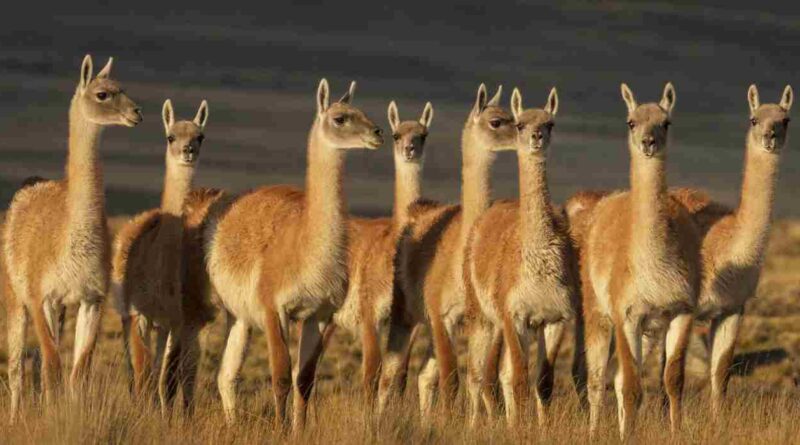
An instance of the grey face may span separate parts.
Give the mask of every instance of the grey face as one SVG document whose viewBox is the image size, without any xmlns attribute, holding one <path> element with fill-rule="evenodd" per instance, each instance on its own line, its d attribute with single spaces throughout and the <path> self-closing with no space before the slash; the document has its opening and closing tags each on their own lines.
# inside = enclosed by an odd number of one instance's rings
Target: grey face
<svg viewBox="0 0 800 445">
<path fill-rule="evenodd" d="M 513 116 L 510 112 L 500 107 L 490 105 L 485 108 L 477 118 L 475 123 L 477 131 L 478 137 L 481 141 L 482 145 L 493 151 L 511 150 L 515 149 L 518 132 Z"/>
<path fill-rule="evenodd" d="M 530 109 L 523 112 L 518 118 L 517 128 L 519 132 L 517 139 L 518 149 L 525 150 L 534 153 L 542 153 L 546 151 L 550 144 L 552 132 L 554 125 L 553 115 L 542 109 Z"/>
<path fill-rule="evenodd" d="M 424 146 L 428 133 L 427 128 L 418 122 L 411 121 L 407 121 L 401 123 L 393 134 L 395 154 L 407 162 L 421 162 L 424 157 Z"/>
<path fill-rule="evenodd" d="M 748 135 L 751 145 L 761 148 L 769 153 L 779 153 L 785 144 L 790 119 L 787 112 L 781 106 L 774 104 L 765 104 L 758 107 L 756 111 L 751 115 L 750 122 L 750 128 Z"/>
<path fill-rule="evenodd" d="M 177 161 L 178 165 L 189 166 L 194 165 L 198 160 L 200 153 L 200 149 L 204 139 L 204 135 L 200 127 L 193 122 L 189 121 L 181 121 L 172 125 L 167 133 L 168 155 L 171 159 Z"/>
<path fill-rule="evenodd" d="M 141 108 L 132 100 L 126 94 L 117 81 L 106 78 L 94 78 L 82 94 L 84 112 L 87 118 L 98 125 L 120 125 L 131 127 L 138 125 L 142 120 Z"/>
<path fill-rule="evenodd" d="M 337 102 L 330 105 L 322 117 L 323 128 L 331 143 L 338 148 L 361 148 L 378 149 L 383 143 L 382 130 L 376 125 L 360 110 L 346 103 Z"/>
<path fill-rule="evenodd" d="M 670 124 L 669 114 L 657 104 L 653 103 L 649 103 L 638 106 L 633 112 L 629 114 L 627 124 L 629 128 L 629 138 L 631 146 L 637 148 L 645 157 L 650 158 L 661 154 L 666 146 L 668 131 Z"/>
</svg>

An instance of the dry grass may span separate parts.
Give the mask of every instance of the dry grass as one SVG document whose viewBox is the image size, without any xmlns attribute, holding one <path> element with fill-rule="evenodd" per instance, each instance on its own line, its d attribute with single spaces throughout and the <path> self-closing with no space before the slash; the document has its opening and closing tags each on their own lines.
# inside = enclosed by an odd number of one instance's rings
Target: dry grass
<svg viewBox="0 0 800 445">
<path fill-rule="evenodd" d="M 255 333 L 239 386 L 241 421 L 233 426 L 225 426 L 214 381 L 224 339 L 221 319 L 206 329 L 202 338 L 204 353 L 200 369 L 197 410 L 191 419 L 178 410 L 171 419 L 163 419 L 154 403 L 133 399 L 128 395 L 127 376 L 122 357 L 119 318 L 111 309 L 104 318 L 103 331 L 96 354 L 94 375 L 83 396 L 75 399 L 62 395 L 55 405 L 42 407 L 34 396 L 31 379 L 27 378 L 23 420 L 11 426 L 0 416 L 0 443 L 203 443 L 264 442 L 291 438 L 272 429 L 273 412 L 266 347 L 262 335 Z M 713 423 L 707 413 L 708 399 L 701 341 L 695 340 L 687 384 L 684 428 L 676 440 L 693 443 L 796 442 L 800 436 L 800 391 L 797 387 L 798 365 L 795 359 L 800 353 L 800 231 L 800 223 L 785 221 L 776 224 L 758 297 L 749 306 L 738 351 L 744 359 L 731 383 L 730 407 L 718 423 Z M 587 439 L 587 415 L 579 409 L 569 383 L 570 341 L 566 342 L 559 363 L 556 392 L 548 426 L 537 428 L 533 411 L 523 426 L 509 430 L 500 419 L 487 420 L 476 432 L 466 429 L 462 400 L 454 413 L 440 413 L 424 425 L 417 414 L 415 385 L 410 383 L 404 399 L 380 420 L 369 414 L 358 392 L 360 349 L 356 340 L 339 332 L 322 360 L 307 429 L 292 442 L 314 443 L 325 442 L 501 443 L 539 440 L 555 443 L 571 443 Z M 651 370 L 648 382 L 650 396 L 642 409 L 637 436 L 639 442 L 661 443 L 671 440 L 667 424 L 654 400 L 655 375 Z M 617 441 L 613 392 L 609 390 L 601 442 Z M 0 386 L 7 391 L 5 344 L 5 316 L 0 316 Z M 69 312 L 62 348 L 64 363 L 68 362 L 72 348 L 74 312 Z M 415 379 L 426 338 L 417 345 L 410 378 Z M 9 398 L 2 393 L 0 412 L 7 412 Z M 31 332 L 29 346 L 36 346 Z"/>
</svg>

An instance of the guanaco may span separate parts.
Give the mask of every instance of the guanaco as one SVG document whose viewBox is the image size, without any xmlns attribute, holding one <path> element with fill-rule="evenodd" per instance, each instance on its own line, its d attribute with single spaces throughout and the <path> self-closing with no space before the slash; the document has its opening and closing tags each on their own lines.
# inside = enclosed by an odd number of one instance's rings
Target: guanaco
<svg viewBox="0 0 800 445">
<path fill-rule="evenodd" d="M 540 420 L 544 420 L 544 410 L 552 392 L 552 373 L 563 324 L 574 316 L 572 304 L 576 297 L 578 285 L 575 259 L 563 214 L 552 205 L 546 178 L 546 159 L 550 147 L 555 116 L 558 110 L 558 94 L 553 87 L 544 108 L 523 109 L 521 93 L 515 88 L 511 100 L 511 110 L 519 132 L 515 149 L 518 155 L 520 200 L 497 201 L 478 218 L 474 225 L 466 248 L 464 274 L 467 299 L 466 313 L 469 351 L 468 382 L 471 410 L 471 424 L 475 424 L 479 415 L 481 395 L 491 411 L 494 403 L 483 393 L 484 385 L 491 386 L 497 341 L 501 338 L 504 352 L 500 375 L 507 417 L 510 423 L 518 422 L 528 400 L 528 351 L 534 333 L 539 332 L 539 369 L 536 394 Z M 545 343 L 544 326 L 558 324 L 557 337 L 551 336 L 549 344 Z"/>
<path fill-rule="evenodd" d="M 202 102 L 193 121 L 176 121 L 171 101 L 166 99 L 162 112 L 166 143 L 164 187 L 160 207 L 139 214 L 121 228 L 114 243 L 112 276 L 115 304 L 122 319 L 124 342 L 133 372 L 133 387 L 137 393 L 143 391 L 149 372 L 151 354 L 148 349 L 150 328 L 157 331 L 157 347 L 153 368 L 158 376 L 158 392 L 162 408 L 165 412 L 175 395 L 179 384 L 184 382 L 184 404 L 189 406 L 192 395 L 194 372 L 189 372 L 189 379 L 181 375 L 184 370 L 195 365 L 197 357 L 187 357 L 196 351 L 197 320 L 186 319 L 183 306 L 204 303 L 187 299 L 183 291 L 187 267 L 186 250 L 191 247 L 184 240 L 189 234 L 186 230 L 186 206 L 189 201 L 209 113 L 207 101 Z"/>
<path fill-rule="evenodd" d="M 665 171 L 667 137 L 676 96 L 673 85 L 668 82 L 659 103 L 638 104 L 627 85 L 622 85 L 621 92 L 628 109 L 628 145 L 631 158 L 630 174 L 631 190 L 605 195 L 593 206 L 582 206 L 581 201 L 586 197 L 580 195 L 567 204 L 571 224 L 585 229 L 580 246 L 585 348 L 588 371 L 588 395 L 590 407 L 590 432 L 596 432 L 604 400 L 605 378 L 612 333 L 615 339 L 618 370 L 615 381 L 617 395 L 620 436 L 627 439 L 633 431 L 636 413 L 641 400 L 641 367 L 643 338 L 665 342 L 664 384 L 669 402 L 671 428 L 676 431 L 680 424 L 683 371 L 686 349 L 700 284 L 699 259 L 700 234 L 689 214 L 679 202 L 668 195 Z"/>
<path fill-rule="evenodd" d="M 31 316 L 42 354 L 43 391 L 49 400 L 61 373 L 61 363 L 58 350 L 65 305 L 79 305 L 77 319 L 70 387 L 75 389 L 89 367 L 101 320 L 101 305 L 107 293 L 110 269 L 109 238 L 106 219 L 102 168 L 98 153 L 103 130 L 110 126 L 134 127 L 142 121 L 141 109 L 126 93 L 118 82 L 110 78 L 113 58 L 93 77 L 93 59 L 87 54 L 82 62 L 79 81 L 69 108 L 68 160 L 64 180 L 31 180 L 13 196 L 3 232 L 8 316 L 9 382 L 11 397 L 10 417 L 14 421 L 19 411 L 23 378 L 23 352 L 28 321 Z"/>
<path fill-rule="evenodd" d="M 444 404 L 450 405 L 457 391 L 458 381 L 454 340 L 457 328 L 464 314 L 463 248 L 472 224 L 489 205 L 490 197 L 489 170 L 496 156 L 496 151 L 515 147 L 517 132 L 513 116 L 499 105 L 501 87 L 490 101 L 483 83 L 478 90 L 475 103 L 465 123 L 462 135 L 462 205 L 444 205 L 422 200 L 409 208 L 409 228 L 400 240 L 398 256 L 398 276 L 403 296 L 403 312 L 394 319 L 390 327 L 385 363 L 403 363 L 415 326 L 424 322 L 430 327 L 432 338 L 418 382 L 420 398 L 420 409 L 424 418 L 429 418 L 437 385 Z M 379 391 L 380 404 L 384 405 L 399 385 L 398 379 L 382 375 Z"/>
<path fill-rule="evenodd" d="M 388 119 L 392 131 L 395 174 L 394 206 L 391 218 L 350 218 L 348 267 L 348 292 L 344 305 L 334 316 L 335 326 L 341 326 L 353 333 L 360 332 L 363 351 L 362 359 L 363 385 L 368 400 L 373 401 L 377 391 L 379 373 L 403 373 L 398 377 L 404 381 L 408 363 L 391 363 L 381 371 L 382 357 L 379 339 L 381 331 L 385 331 L 392 317 L 392 307 L 395 302 L 395 262 L 398 240 L 408 224 L 408 207 L 421 197 L 421 177 L 425 156 L 425 144 L 433 117 L 433 107 L 430 102 L 426 104 L 418 120 L 401 121 L 396 104 L 393 100 L 388 106 Z"/>
<path fill-rule="evenodd" d="M 227 420 L 233 421 L 236 415 L 235 382 L 241 367 L 251 326 L 265 330 L 270 357 L 272 386 L 276 410 L 276 425 L 283 426 L 288 392 L 294 386 L 294 413 L 292 423 L 296 430 L 304 425 L 307 406 L 313 386 L 318 358 L 322 350 L 322 334 L 336 309 L 342 306 L 347 290 L 347 208 L 342 190 L 344 155 L 347 149 L 362 148 L 377 149 L 383 142 L 382 132 L 363 112 L 350 104 L 356 84 L 337 102 L 330 104 L 328 83 L 324 78 L 319 85 L 316 98 L 317 110 L 308 140 L 308 162 L 305 191 L 289 186 L 263 187 L 242 195 L 223 206 L 214 206 L 205 237 L 209 278 L 224 308 L 235 321 L 229 332 L 217 381 Z M 294 384 L 290 378 L 291 365 L 287 344 L 289 321 L 302 321 L 299 343 L 298 363 L 293 376 Z"/>
<path fill-rule="evenodd" d="M 787 137 L 790 110 L 793 100 L 793 89 L 786 85 L 779 103 L 760 104 L 757 86 L 751 85 L 748 91 L 750 122 L 746 137 L 745 162 L 740 204 L 735 210 L 711 200 L 707 194 L 697 190 L 676 190 L 672 195 L 687 207 L 703 234 L 702 255 L 703 278 L 696 318 L 711 321 L 710 338 L 711 358 L 710 369 L 713 413 L 718 416 L 725 395 L 735 344 L 746 302 L 755 294 L 765 254 L 771 223 L 773 202 L 781 156 Z"/>
</svg>

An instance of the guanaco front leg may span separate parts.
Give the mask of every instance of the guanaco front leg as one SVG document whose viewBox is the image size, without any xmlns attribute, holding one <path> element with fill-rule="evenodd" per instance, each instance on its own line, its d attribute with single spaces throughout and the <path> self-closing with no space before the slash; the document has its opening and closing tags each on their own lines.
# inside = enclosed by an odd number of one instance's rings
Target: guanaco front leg
<svg viewBox="0 0 800 445">
<path fill-rule="evenodd" d="M 693 317 L 689 314 L 680 314 L 671 321 L 666 335 L 665 352 L 664 356 L 665 362 L 663 373 L 663 383 L 669 402 L 671 432 L 676 433 L 680 429 L 682 408 L 682 400 L 686 352 L 692 327 Z"/>
<path fill-rule="evenodd" d="M 712 393 L 711 394 L 713 416 L 718 417 L 722 408 L 728 384 L 731 364 L 733 360 L 734 348 L 741 322 L 742 313 L 736 313 L 721 317 L 712 321 L 711 330 L 711 364 L 710 368 Z"/>
</svg>

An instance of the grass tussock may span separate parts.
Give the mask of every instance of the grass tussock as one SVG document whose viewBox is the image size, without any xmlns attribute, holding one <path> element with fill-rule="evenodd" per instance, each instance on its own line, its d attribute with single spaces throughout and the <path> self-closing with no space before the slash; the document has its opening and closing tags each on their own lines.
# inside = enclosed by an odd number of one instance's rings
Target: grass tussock
<svg viewBox="0 0 800 445">
<path fill-rule="evenodd" d="M 166 443 L 196 444 L 259 443 L 285 441 L 296 443 L 502 443 L 514 444 L 541 441 L 548 443 L 572 443 L 588 440 L 587 414 L 578 408 L 576 400 L 567 387 L 560 388 L 544 427 L 538 427 L 535 413 L 531 411 L 522 426 L 508 428 L 502 418 L 486 419 L 475 431 L 467 428 L 461 409 L 451 413 L 440 412 L 424 422 L 417 414 L 415 397 L 409 396 L 392 406 L 385 416 L 378 418 L 365 409 L 360 394 L 347 390 L 334 390 L 326 394 L 316 394 L 306 430 L 296 434 L 272 429 L 273 415 L 269 391 L 247 394 L 241 399 L 241 418 L 235 425 L 226 425 L 221 415 L 219 403 L 210 387 L 201 392 L 194 415 L 186 416 L 181 409 L 164 419 L 153 402 L 133 399 L 128 393 L 125 373 L 110 371 L 97 375 L 80 396 L 61 395 L 55 403 L 45 407 L 29 399 L 22 420 L 15 425 L 4 425 L 3 438 L 4 443 L 135 444 Z M 643 404 L 635 438 L 637 443 L 663 443 L 675 440 L 681 443 L 793 443 L 800 435 L 800 399 L 796 393 L 759 391 L 756 387 L 739 385 L 731 395 L 729 407 L 718 422 L 713 422 L 707 411 L 708 400 L 704 391 L 690 391 L 686 398 L 686 415 L 683 429 L 676 437 L 672 437 L 659 405 L 652 396 Z M 600 444 L 618 442 L 612 396 L 609 392 L 607 413 L 597 440 Z M 0 409 L 8 408 L 4 401 Z"/>
</svg>

